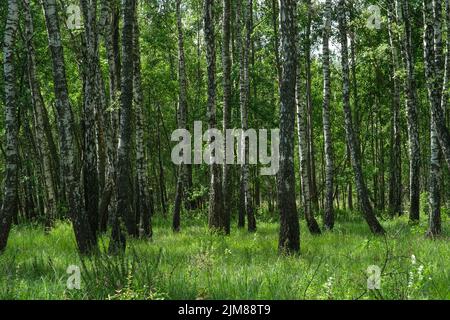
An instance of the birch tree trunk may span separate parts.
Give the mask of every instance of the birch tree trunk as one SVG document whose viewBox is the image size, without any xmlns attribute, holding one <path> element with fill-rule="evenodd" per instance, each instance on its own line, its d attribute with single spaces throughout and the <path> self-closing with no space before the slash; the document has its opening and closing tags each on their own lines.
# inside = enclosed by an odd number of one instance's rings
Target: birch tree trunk
<svg viewBox="0 0 450 320">
<path fill-rule="evenodd" d="M 330 99 L 331 91 L 330 68 L 330 60 L 329 39 L 331 31 L 331 23 L 332 5 L 331 0 L 327 0 L 325 6 L 325 25 L 323 31 L 323 50 L 322 54 L 323 64 L 323 81 L 324 85 L 323 92 L 323 108 L 322 115 L 324 135 L 325 170 L 325 197 L 324 220 L 324 227 L 329 230 L 333 229 L 335 220 L 333 204 L 334 194 L 333 178 L 334 172 L 333 145 L 331 133 L 330 112 Z"/>
<path fill-rule="evenodd" d="M 161 150 L 162 150 L 161 138 L 161 134 L 160 121 L 162 124 L 164 120 L 161 113 L 160 106 L 158 103 L 157 109 L 160 122 L 158 122 L 157 129 L 157 135 L 158 157 L 159 179 L 160 199 L 162 212 L 165 219 L 167 216 L 167 195 L 165 183 L 165 173 L 162 158 Z"/>
<path fill-rule="evenodd" d="M 281 62 L 279 48 L 280 44 L 278 28 L 279 26 L 278 19 L 277 19 L 279 15 L 278 0 L 271 0 L 272 17 L 272 21 L 274 37 L 274 43 L 275 61 L 275 65 L 277 73 L 277 77 L 278 85 L 279 88 L 281 82 L 282 72 Z"/>
<path fill-rule="evenodd" d="M 180 37 L 179 41 L 179 71 L 180 101 L 183 100 L 184 106 L 184 115 L 179 114 L 184 118 L 184 127 L 189 130 L 189 116 L 188 93 L 188 81 L 186 69 L 184 34 L 183 29 L 181 9 L 180 8 L 179 21 L 177 21 L 177 26 Z M 184 202 L 184 207 L 189 210 L 195 210 L 195 200 L 192 199 L 193 185 L 193 171 L 192 164 L 190 163 L 184 165 L 183 178 L 183 194 L 182 199 Z"/>
<path fill-rule="evenodd" d="M 187 89 L 186 70 L 185 63 L 184 42 L 181 11 L 181 0 L 177 0 L 176 3 L 177 28 L 178 34 L 178 71 L 179 93 L 178 109 L 177 120 L 179 129 L 187 129 L 187 110 L 188 106 L 187 95 Z M 172 228 L 176 232 L 180 231 L 180 216 L 181 206 L 187 186 L 187 164 L 183 163 L 178 168 L 178 172 L 176 192 Z"/>
<path fill-rule="evenodd" d="M 353 93 L 352 95 L 353 99 L 354 121 L 354 128 L 355 134 L 357 141 L 358 146 L 361 152 L 361 146 L 360 142 L 361 136 L 360 122 L 362 118 L 360 107 L 359 98 L 357 73 L 356 44 L 356 34 L 354 25 L 356 8 L 355 7 L 355 0 L 349 0 L 348 3 L 349 7 L 348 9 L 351 23 L 350 28 L 349 36 L 350 40 L 350 52 L 351 74 L 351 80 Z M 351 183 L 349 183 L 349 189 L 352 189 Z"/>
<path fill-rule="evenodd" d="M 306 96 L 307 128 L 307 147 L 308 151 L 306 155 L 307 157 L 307 169 L 311 206 L 314 210 L 314 211 L 319 209 L 319 203 L 318 199 L 316 178 L 315 155 L 314 135 L 313 120 L 312 91 L 311 59 L 311 39 L 312 17 L 312 5 L 311 0 L 306 0 L 307 12 L 307 24 L 305 38 L 305 58 L 306 80 Z"/>
<path fill-rule="evenodd" d="M 105 232 L 107 228 L 108 216 L 109 211 L 114 212 L 116 203 L 115 198 L 116 198 L 115 189 L 117 159 L 118 129 L 119 116 L 118 110 L 120 87 L 120 56 L 118 48 L 118 23 L 119 17 L 117 5 L 115 1 L 107 0 L 102 0 L 101 6 L 102 16 L 102 26 L 101 31 L 104 39 L 104 43 L 108 62 L 109 76 L 109 84 L 108 107 L 103 117 L 103 121 L 105 125 L 105 136 L 107 157 L 106 178 L 105 186 L 102 192 L 99 209 L 99 215 L 100 219 L 99 223 L 101 232 Z"/>
<path fill-rule="evenodd" d="M 52 159 L 51 155 L 53 151 L 50 146 L 54 144 L 51 132 L 46 133 L 45 130 L 49 127 L 44 101 L 41 92 L 41 86 L 37 76 L 36 54 L 33 41 L 34 31 L 30 2 L 29 0 L 23 0 L 25 23 L 25 33 L 27 53 L 28 77 L 33 107 L 34 127 L 36 141 L 39 146 L 37 149 L 39 156 L 41 168 L 43 175 L 44 196 L 46 204 L 45 208 L 46 226 L 50 228 L 56 214 L 56 187 L 54 184 L 57 179 L 52 173 L 57 171 L 52 164 Z"/>
<path fill-rule="evenodd" d="M 279 170 L 277 179 L 278 205 L 280 213 L 280 223 L 279 246 L 280 252 L 289 254 L 298 252 L 300 248 L 299 223 L 296 203 L 295 190 L 294 147 L 295 107 L 295 89 L 297 66 L 297 52 L 296 43 L 297 35 L 296 0 L 280 0 L 280 20 L 281 42 L 280 47 L 282 66 L 282 75 L 280 87 L 280 157 Z"/>
<path fill-rule="evenodd" d="M 204 32 L 206 48 L 207 72 L 208 83 L 207 86 L 207 116 L 209 124 L 209 129 L 213 129 L 217 127 L 216 110 L 216 53 L 215 42 L 214 19 L 213 13 L 214 1 L 212 0 L 204 0 Z M 219 164 L 214 163 L 210 165 L 210 179 L 209 202 L 209 227 L 212 231 L 225 232 L 223 205 L 222 182 L 221 176 L 222 172 Z M 209 143 L 214 142 L 213 137 L 210 136 Z"/>
<path fill-rule="evenodd" d="M 133 35 L 134 59 L 133 86 L 134 92 L 133 92 L 136 127 L 136 179 L 137 185 L 135 189 L 136 191 L 136 216 L 140 225 L 139 232 L 140 237 L 151 238 L 152 234 L 151 213 L 150 198 L 147 186 L 148 182 L 147 174 L 148 172 L 148 160 L 145 155 L 144 128 L 143 97 L 141 73 L 140 30 L 138 16 L 138 12 L 135 12 L 134 18 Z"/>
<path fill-rule="evenodd" d="M 450 170 L 450 133 L 446 125 L 446 119 L 444 110 L 441 105 L 441 103 L 432 103 L 432 120 L 440 146 L 448 167 Z M 442 59 L 442 51 L 436 55 L 435 59 L 436 59 L 435 63 L 440 63 L 434 67 L 437 74 L 433 78 L 433 86 L 438 94 L 442 91 L 442 78 L 443 74 Z M 442 39 L 441 30 L 441 17 L 435 17 L 434 24 L 431 28 L 435 27 L 434 33 L 437 38 Z M 432 8 L 430 9 L 443 6 L 436 0 L 424 0 L 424 6 Z M 442 49 L 442 42 L 437 50 L 438 51 Z M 439 43 L 435 43 L 435 47 L 440 45 Z M 437 95 L 433 100 L 440 98 Z"/>
<path fill-rule="evenodd" d="M 398 49 L 399 45 L 393 32 L 393 28 L 395 21 L 395 5 L 393 1 L 388 1 L 388 24 L 389 42 L 391 50 L 391 71 L 392 93 L 393 96 L 392 103 L 391 140 L 390 145 L 390 158 L 389 181 L 389 213 L 392 217 L 402 215 L 402 182 L 401 175 L 402 171 L 401 150 L 400 108 L 401 101 L 399 84 L 397 74 L 399 70 L 399 62 Z"/>
<path fill-rule="evenodd" d="M 124 234 L 122 232 L 122 223 L 125 222 L 125 226 L 128 234 L 137 236 L 136 219 L 132 207 L 132 196 L 130 192 L 132 184 L 131 177 L 131 166 L 132 138 L 132 116 L 133 94 L 133 30 L 135 11 L 135 0 L 124 0 L 122 3 L 123 23 L 122 34 L 122 68 L 120 106 L 120 119 L 119 134 L 118 155 L 117 202 L 117 211 L 113 219 L 113 228 L 111 236 L 110 252 L 114 252 L 125 249 L 126 241 Z"/>
<path fill-rule="evenodd" d="M 59 27 L 59 21 L 57 11 L 57 6 L 55 0 L 43 0 L 49 43 L 52 58 L 54 86 L 60 140 L 63 180 L 64 180 L 70 214 L 73 224 L 79 251 L 84 254 L 94 251 L 97 245 L 95 236 L 91 229 L 89 218 L 83 208 L 83 199 L 80 192 L 79 183 L 79 177 L 77 171 L 74 151 L 75 145 L 75 135 L 73 131 L 74 123 L 73 114 L 69 99 L 63 49 Z"/>
<path fill-rule="evenodd" d="M 311 193 L 311 189 L 308 165 L 308 122 L 307 114 L 305 106 L 307 102 L 301 98 L 302 92 L 302 83 L 300 73 L 300 68 L 298 65 L 297 70 L 296 95 L 297 103 L 297 121 L 300 165 L 302 197 L 304 209 L 305 218 L 309 229 L 312 234 L 321 234 L 320 228 L 313 214 Z"/>
<path fill-rule="evenodd" d="M 360 108 L 358 86 L 356 64 L 357 66 L 356 53 L 356 35 L 354 29 L 355 30 L 353 22 L 350 27 L 350 52 L 351 74 L 351 80 L 353 92 L 352 96 L 353 98 L 353 107 L 354 113 L 353 117 L 354 121 L 354 130 L 357 143 L 358 147 L 361 153 L 361 146 L 360 142 L 361 136 L 360 122 L 362 117 Z M 349 179 L 347 186 L 347 203 L 349 210 L 353 210 L 353 190 L 352 179 Z M 350 8 L 349 9 L 350 20 L 351 22 L 355 21 L 354 13 L 355 11 L 355 4 L 353 0 L 348 2 Z M 351 157 L 350 150 L 347 145 L 348 163 L 351 170 Z M 357 193 L 356 196 L 357 208 L 360 209 L 360 205 Z"/>
<path fill-rule="evenodd" d="M 0 252 L 6 248 L 13 218 L 17 214 L 18 206 L 17 200 L 18 194 L 18 167 L 19 163 L 18 136 L 18 106 L 16 86 L 15 51 L 16 39 L 19 21 L 18 3 L 17 0 L 8 0 L 8 11 L 4 35 L 3 54 L 4 87 L 5 93 L 5 118 L 6 144 L 5 148 L 6 158 L 6 165 L 4 191 L 4 196 L 0 212 Z"/>
<path fill-rule="evenodd" d="M 237 0 L 236 11 L 236 38 L 237 58 L 239 61 L 239 77 L 238 81 L 239 99 L 239 105 L 241 104 L 241 100 L 243 97 L 241 93 L 243 78 L 243 54 L 244 46 L 243 37 L 244 23 L 242 0 Z M 238 228 L 244 228 L 245 226 L 246 209 L 245 198 L 244 184 L 242 182 L 242 167 L 240 171 L 239 184 L 238 221 Z"/>
<path fill-rule="evenodd" d="M 249 26 L 251 1 L 249 0 L 245 9 L 244 18 L 245 23 L 242 24 L 245 37 L 241 36 L 240 67 L 240 102 L 241 128 L 244 133 L 248 130 L 248 118 L 249 96 L 250 85 L 249 84 L 249 58 L 251 35 Z M 251 198 L 251 194 L 249 188 L 249 142 L 244 135 L 241 138 L 241 155 L 243 155 L 243 163 L 241 166 L 241 192 L 240 197 L 242 197 L 241 203 L 244 207 L 239 210 L 244 210 L 247 217 L 248 226 L 248 230 L 252 232 L 256 231 L 256 222 L 254 214 L 253 202 Z"/>
<path fill-rule="evenodd" d="M 423 0 L 423 10 L 425 27 L 424 28 L 424 49 L 425 71 L 428 93 L 428 97 L 431 108 L 431 119 L 434 118 L 434 113 L 436 109 L 441 109 L 441 99 L 443 84 L 442 36 L 441 34 L 442 8 L 440 2 Z M 430 207 L 428 236 L 432 237 L 436 236 L 440 233 L 441 199 L 440 188 L 441 184 L 440 179 L 441 170 L 440 165 L 440 148 L 436 124 L 432 119 L 431 123 L 431 136 L 430 138 L 431 144 L 429 188 L 429 201 Z"/>
<path fill-rule="evenodd" d="M 348 37 L 347 32 L 347 26 L 346 15 L 345 0 L 339 0 L 338 7 L 338 11 L 339 28 L 341 48 L 341 57 L 343 84 L 343 102 L 345 122 L 346 138 L 350 150 L 352 165 L 355 177 L 357 193 L 361 204 L 363 215 L 371 230 L 375 234 L 383 234 L 386 232 L 378 221 L 373 211 L 372 205 L 369 198 L 369 191 L 364 180 L 358 143 L 353 126 L 353 121 L 350 104 L 350 74 L 348 56 L 348 48 L 347 41 Z"/>
<path fill-rule="evenodd" d="M 231 102 L 232 97 L 231 80 L 231 70 L 232 66 L 230 46 L 231 30 L 231 0 L 223 0 L 222 43 L 223 41 L 222 50 L 223 78 L 223 131 L 226 135 L 226 130 L 231 128 Z M 231 203 L 232 195 L 231 174 L 230 167 L 227 163 L 227 142 L 224 138 L 224 145 L 225 155 L 223 169 L 223 193 L 225 225 L 225 230 L 226 234 L 230 234 L 232 205 Z"/>
<path fill-rule="evenodd" d="M 442 100 L 442 108 L 444 111 L 448 110 L 449 91 L 450 71 L 450 32 L 448 32 L 447 33 L 446 43 L 445 66 L 444 81 L 443 85 Z M 445 7 L 446 7 L 445 11 L 446 27 L 448 31 L 450 31 L 450 0 L 445 0 Z"/>
<path fill-rule="evenodd" d="M 410 203 L 410 208 L 409 212 L 410 220 L 414 221 L 419 219 L 420 201 L 420 150 L 418 124 L 417 97 L 415 75 L 415 68 L 413 58 L 411 31 L 411 27 L 409 19 L 403 19 L 403 17 L 409 17 L 409 5 L 407 0 L 396 0 L 398 9 L 398 21 L 403 27 L 403 34 L 402 38 L 404 54 L 404 62 L 407 76 L 405 90 L 407 115 L 408 137 L 410 165 L 409 181 Z"/>
<path fill-rule="evenodd" d="M 445 12 L 444 16 L 446 28 L 445 26 L 446 33 L 445 42 L 446 51 L 445 49 L 445 68 L 443 89 L 442 96 L 442 108 L 444 111 L 446 119 L 447 127 L 450 128 L 450 109 L 449 105 L 450 91 L 449 92 L 450 68 L 449 64 L 450 62 L 450 31 L 450 12 L 450 5 L 449 0 L 445 0 Z M 450 202 L 450 188 L 448 182 L 449 174 L 443 174 L 443 183 L 442 187 L 443 191 L 443 201 L 447 206 Z"/>
<path fill-rule="evenodd" d="M 85 207 L 86 213 L 89 218 L 91 229 L 95 237 L 97 236 L 99 221 L 98 207 L 99 203 L 99 181 L 96 138 L 97 138 L 96 123 L 97 106 L 99 103 L 99 89 L 97 79 L 99 70 L 98 42 L 97 27 L 97 0 L 80 0 L 84 21 L 84 33 L 86 45 L 86 53 L 84 93 L 84 109 L 83 115 L 84 125 L 83 174 Z"/>
</svg>

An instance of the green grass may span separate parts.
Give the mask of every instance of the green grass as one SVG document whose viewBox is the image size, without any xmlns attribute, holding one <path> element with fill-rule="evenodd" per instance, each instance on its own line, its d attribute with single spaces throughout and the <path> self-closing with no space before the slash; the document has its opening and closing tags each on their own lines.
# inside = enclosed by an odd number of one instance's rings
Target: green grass
<svg viewBox="0 0 450 320">
<path fill-rule="evenodd" d="M 180 234 L 173 234 L 167 221 L 159 220 L 155 221 L 153 241 L 129 240 L 127 252 L 124 256 L 113 257 L 103 254 L 81 260 L 76 251 L 73 233 L 69 223 L 60 222 L 50 234 L 45 234 L 41 228 L 36 226 L 22 226 L 13 228 L 7 250 L 0 256 L 0 299 L 450 299 L 450 255 L 448 217 L 443 220 L 444 234 L 440 240 L 425 239 L 426 221 L 411 227 L 405 218 L 382 222 L 388 232 L 388 237 L 373 237 L 364 222 L 357 218 L 341 217 L 334 231 L 318 236 L 311 236 L 302 222 L 301 229 L 301 255 L 288 257 L 279 255 L 277 249 L 278 226 L 277 222 L 258 222 L 258 233 L 250 234 L 243 230 L 233 229 L 230 237 L 210 235 L 202 219 L 196 219 L 184 227 Z M 382 269 L 381 290 L 367 290 L 367 267 L 377 265 Z M 81 270 L 82 281 L 80 290 L 69 290 L 66 285 L 69 275 L 66 271 L 69 265 L 78 265 Z M 108 237 L 102 237 L 101 242 L 102 251 L 107 247 Z M 412 254 L 416 257 L 415 265 L 412 260 Z"/>
</svg>

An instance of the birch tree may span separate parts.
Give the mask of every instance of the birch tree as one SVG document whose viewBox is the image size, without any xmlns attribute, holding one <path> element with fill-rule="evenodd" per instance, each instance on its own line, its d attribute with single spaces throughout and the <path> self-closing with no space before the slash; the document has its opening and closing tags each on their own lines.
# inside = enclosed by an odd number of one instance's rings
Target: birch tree
<svg viewBox="0 0 450 320">
<path fill-rule="evenodd" d="M 137 235 L 136 218 L 132 206 L 132 197 L 131 192 L 132 188 L 131 173 L 132 134 L 132 117 L 133 95 L 133 62 L 134 58 L 133 41 L 133 28 L 136 5 L 135 0 L 124 0 L 122 3 L 123 25 L 122 30 L 122 58 L 121 81 L 120 112 L 119 138 L 118 151 L 118 164 L 117 168 L 118 172 L 117 183 L 117 211 L 113 219 L 113 226 L 109 250 L 112 252 L 125 249 L 126 241 L 122 228 L 123 222 L 129 235 Z"/>
<path fill-rule="evenodd" d="M 243 82 L 243 44 L 244 46 L 243 35 L 244 24 L 243 21 L 243 7 L 242 0 L 237 0 L 236 9 L 235 30 L 236 28 L 236 52 L 237 50 L 236 58 L 239 62 L 238 86 L 239 96 L 239 107 L 241 103 L 241 99 L 246 96 L 241 94 L 241 88 L 245 89 L 242 84 Z M 243 189 L 244 185 L 242 182 L 242 169 L 240 172 L 241 174 L 239 180 L 238 221 L 238 228 L 244 228 L 246 219 L 246 212 L 245 193 Z"/>
<path fill-rule="evenodd" d="M 204 33 L 206 48 L 207 72 L 207 116 L 209 125 L 209 129 L 215 129 L 217 126 L 216 111 L 216 56 L 214 22 L 214 16 L 213 14 L 214 0 L 204 0 Z M 222 189 L 222 172 L 220 167 L 214 160 L 210 167 L 210 179 L 209 202 L 209 226 L 211 230 L 219 232 L 225 232 L 224 221 Z M 214 143 L 214 137 L 213 136 L 209 137 L 209 144 Z M 213 158 L 216 154 L 212 154 Z"/>
<path fill-rule="evenodd" d="M 417 98 L 415 74 L 415 69 L 412 46 L 411 23 L 409 19 L 402 17 L 409 17 L 409 5 L 407 0 L 396 0 L 397 8 L 397 17 L 399 22 L 403 29 L 402 39 L 403 57 L 406 73 L 406 82 L 405 89 L 406 103 L 407 119 L 409 156 L 410 160 L 409 169 L 409 179 L 410 207 L 409 212 L 410 220 L 414 221 L 419 219 L 420 201 L 420 150 L 418 124 Z"/>
<path fill-rule="evenodd" d="M 6 160 L 6 177 L 4 187 L 4 197 L 0 212 L 0 252 L 5 249 L 10 231 L 13 217 L 17 214 L 18 206 L 17 200 L 18 194 L 18 162 L 19 158 L 18 151 L 18 105 L 16 87 L 15 49 L 17 33 L 19 23 L 18 0 L 8 0 L 8 11 L 4 35 L 3 54 L 3 64 L 5 99 L 5 118 L 6 140 L 5 150 Z"/>
<path fill-rule="evenodd" d="M 244 11 L 244 21 L 242 30 L 245 36 L 241 36 L 240 55 L 240 106 L 241 128 L 244 133 L 248 130 L 248 118 L 249 96 L 250 87 L 249 80 L 249 59 L 251 36 L 250 23 L 251 1 L 249 0 Z M 251 232 L 256 231 L 256 222 L 254 214 L 253 202 L 251 198 L 251 194 L 249 188 L 249 142 L 244 134 L 241 137 L 241 154 L 243 158 L 241 169 L 241 184 L 240 188 L 241 192 L 240 196 L 242 197 L 240 210 L 244 210 L 247 217 L 248 229 Z"/>
<path fill-rule="evenodd" d="M 331 23 L 332 5 L 331 0 L 327 0 L 325 4 L 325 24 L 323 30 L 323 46 L 322 50 L 323 76 L 323 108 L 322 115 L 324 138 L 325 167 L 325 197 L 324 220 L 324 224 L 325 228 L 330 230 L 334 228 L 334 219 L 335 221 L 333 204 L 334 194 L 333 178 L 334 174 L 333 151 L 333 145 L 331 133 L 330 112 L 331 81 L 330 78 L 330 56 L 329 41 L 331 30 Z"/>
<path fill-rule="evenodd" d="M 300 244 L 299 225 L 295 193 L 294 147 L 295 107 L 295 88 L 297 68 L 297 49 L 296 45 L 297 33 L 297 22 L 296 20 L 297 0 L 280 0 L 280 52 L 282 64 L 282 74 L 280 88 L 280 157 L 279 170 L 277 178 L 278 205 L 280 214 L 279 250 L 283 253 L 294 253 L 300 251 Z"/>
<path fill-rule="evenodd" d="M 435 127 L 436 135 L 438 139 L 440 146 L 448 167 L 450 170 L 450 133 L 446 124 L 446 118 L 444 110 L 442 107 L 442 102 L 439 98 L 442 90 L 442 77 L 443 75 L 442 52 L 437 52 L 442 50 L 441 16 L 435 15 L 434 25 L 430 27 L 434 29 L 434 37 L 440 39 L 435 42 L 436 51 L 435 64 L 434 69 L 437 73 L 432 80 L 428 79 L 429 83 L 431 80 L 435 93 L 433 99 L 439 100 L 431 105 L 432 122 Z M 436 0 L 425 0 L 424 4 L 426 12 L 429 10 L 428 6 L 436 12 L 441 12 L 440 8 L 442 7 L 441 3 Z"/>
<path fill-rule="evenodd" d="M 115 210 L 116 198 L 116 194 L 114 191 L 116 187 L 117 148 L 118 140 L 119 115 L 118 108 L 120 96 L 119 96 L 121 88 L 120 71 L 119 29 L 119 12 L 116 1 L 102 0 L 101 7 L 102 22 L 100 31 L 104 40 L 105 49 L 108 62 L 109 80 L 109 84 L 108 107 L 103 118 L 106 130 L 105 137 L 107 153 L 106 183 L 102 193 L 99 207 L 100 231 L 106 232 L 109 211 L 113 212 Z"/>
<path fill-rule="evenodd" d="M 308 228 L 312 234 L 318 234 L 322 233 L 313 213 L 313 204 L 311 191 L 310 167 L 308 164 L 309 155 L 308 138 L 308 114 L 306 109 L 307 103 L 307 99 L 302 99 L 303 92 L 302 88 L 307 88 L 302 81 L 300 65 L 298 63 L 297 70 L 296 95 L 297 115 L 297 127 L 299 150 L 300 173 L 301 179 L 302 202 L 306 221 Z"/>
<path fill-rule="evenodd" d="M 177 0 L 176 3 L 177 28 L 178 34 L 178 75 L 179 95 L 177 120 L 179 129 L 187 129 L 187 109 L 188 105 L 187 94 L 187 89 L 186 68 L 185 63 L 184 42 L 181 11 L 181 0 Z M 187 164 L 183 163 L 178 167 L 178 174 L 174 207 L 172 229 L 176 232 L 180 231 L 180 213 L 185 192 L 186 192 L 187 182 Z"/>
<path fill-rule="evenodd" d="M 391 216 L 397 216 L 402 214 L 402 181 L 401 176 L 402 170 L 401 151 L 400 104 L 401 106 L 400 85 L 398 78 L 398 73 L 400 68 L 399 63 L 398 46 L 399 48 L 398 40 L 393 29 L 396 23 L 395 6 L 394 2 L 391 0 L 388 3 L 388 29 L 391 58 L 391 67 L 392 99 L 392 113 L 391 130 L 390 153 L 389 186 L 389 212 Z"/>
<path fill-rule="evenodd" d="M 339 29 L 341 49 L 341 58 L 343 85 L 342 91 L 343 93 L 343 103 L 345 122 L 346 139 L 350 150 L 351 160 L 355 178 L 357 191 L 360 202 L 363 215 L 371 230 L 375 234 L 384 234 L 385 232 L 375 215 L 369 197 L 369 191 L 365 182 L 362 169 L 360 151 L 357 138 L 354 131 L 352 114 L 350 104 L 350 75 L 348 53 L 348 43 L 347 26 L 345 0 L 339 0 L 338 5 L 338 13 Z"/>
<path fill-rule="evenodd" d="M 232 95 L 231 70 L 232 66 L 230 46 L 231 36 L 231 0 L 223 0 L 223 10 L 222 33 L 222 53 L 223 75 L 223 128 L 224 134 L 231 126 L 231 117 L 232 113 L 231 111 Z M 231 214 L 232 206 L 231 202 L 232 198 L 232 194 L 231 174 L 230 167 L 227 163 L 227 153 L 225 152 L 223 171 L 223 193 L 225 225 L 225 230 L 226 234 L 230 234 Z M 224 150 L 227 151 L 227 142 L 225 138 L 224 143 Z"/>
<path fill-rule="evenodd" d="M 279 13 L 278 4 L 278 0 L 271 0 L 272 21 L 273 33 L 273 38 L 275 58 L 275 65 L 277 73 L 277 77 L 278 87 L 280 86 L 281 80 L 281 72 L 282 72 L 280 55 L 279 48 L 279 26 L 278 19 Z"/>
<path fill-rule="evenodd" d="M 435 110 L 441 108 L 441 98 L 443 86 L 444 70 L 442 51 L 442 36 L 441 32 L 442 10 L 440 1 L 433 1 L 423 0 L 424 30 L 424 48 L 425 74 L 427 82 L 428 98 L 431 108 L 431 118 L 430 139 L 431 143 L 429 189 L 429 201 L 430 207 L 428 236 L 432 237 L 440 234 L 441 224 L 440 220 L 441 210 L 441 192 L 440 188 L 441 184 L 440 179 L 441 170 L 440 165 L 440 151 L 438 135 L 435 121 L 433 121 Z"/>
<path fill-rule="evenodd" d="M 136 199 L 135 203 L 137 222 L 140 226 L 139 231 L 139 236 L 147 238 L 152 238 L 151 209 L 150 198 L 147 186 L 148 182 L 147 176 L 148 168 L 148 160 L 145 153 L 144 128 L 143 95 L 141 71 L 140 29 L 137 9 L 134 15 L 133 36 L 133 55 L 134 53 L 133 64 L 134 68 L 133 73 L 133 95 L 135 115 L 136 159 Z"/>
<path fill-rule="evenodd" d="M 307 114 L 306 118 L 307 122 L 307 126 L 306 135 L 307 139 L 306 143 L 307 147 L 307 152 L 306 157 L 308 181 L 309 196 L 311 203 L 311 205 L 314 210 L 318 210 L 319 206 L 317 187 L 316 175 L 315 152 L 313 118 L 312 90 L 311 55 L 311 47 L 312 11 L 313 9 L 311 0 L 304 0 L 307 8 L 307 18 L 304 43 L 305 53 L 305 68 L 306 90 L 306 110 Z"/>
<path fill-rule="evenodd" d="M 44 197 L 46 202 L 45 213 L 47 227 L 50 227 L 56 215 L 57 187 L 55 183 L 57 179 L 54 175 L 56 169 L 53 163 L 52 156 L 52 152 L 56 152 L 50 127 L 45 103 L 41 93 L 41 85 L 37 75 L 36 53 L 33 40 L 34 32 L 33 19 L 29 0 L 23 0 L 24 15 L 25 21 L 25 35 L 27 50 L 27 55 L 28 77 L 33 107 L 34 129 L 36 138 L 36 142 L 40 147 L 38 150 L 43 177 Z"/>
<path fill-rule="evenodd" d="M 76 239 L 79 250 L 82 254 L 91 252 L 96 249 L 96 239 L 91 229 L 89 218 L 83 208 L 83 199 L 80 191 L 79 182 L 79 177 L 76 166 L 75 157 L 75 136 L 73 130 L 74 124 L 73 113 L 69 99 L 63 48 L 61 40 L 57 7 L 55 0 L 43 0 L 43 4 L 45 15 L 50 50 L 52 59 L 54 87 L 55 98 L 58 122 L 62 165 L 61 169 L 67 195 L 69 212 L 73 225 Z"/>
<path fill-rule="evenodd" d="M 83 164 L 84 196 L 86 214 L 90 220 L 91 230 L 96 237 L 99 223 L 99 215 L 98 211 L 99 199 L 99 175 L 98 170 L 96 136 L 97 138 L 96 123 L 97 106 L 99 103 L 99 92 L 100 88 L 97 85 L 97 79 L 99 70 L 98 42 L 97 23 L 97 0 L 80 0 L 84 21 L 84 33 L 86 45 L 86 59 L 84 75 L 85 75 L 84 88 L 84 108 L 83 113 L 84 127 L 83 138 L 84 136 Z"/>
</svg>

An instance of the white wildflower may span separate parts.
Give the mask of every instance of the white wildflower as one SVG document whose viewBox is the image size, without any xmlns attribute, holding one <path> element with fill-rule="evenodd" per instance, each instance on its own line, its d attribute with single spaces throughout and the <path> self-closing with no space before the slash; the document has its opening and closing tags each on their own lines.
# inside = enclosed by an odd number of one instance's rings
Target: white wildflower
<svg viewBox="0 0 450 320">
<path fill-rule="evenodd" d="M 412 288 L 414 281 L 414 274 L 411 270 L 409 273 L 408 286 L 408 288 Z"/>
<path fill-rule="evenodd" d="M 324 285 L 325 288 L 328 296 L 331 296 L 332 295 L 332 291 L 334 279 L 333 277 L 329 277 L 327 280 L 327 281 Z"/>
<path fill-rule="evenodd" d="M 422 265 L 421 264 L 418 268 L 417 272 L 418 274 L 418 280 L 421 281 L 423 280 L 423 274 L 424 266 Z"/>
</svg>

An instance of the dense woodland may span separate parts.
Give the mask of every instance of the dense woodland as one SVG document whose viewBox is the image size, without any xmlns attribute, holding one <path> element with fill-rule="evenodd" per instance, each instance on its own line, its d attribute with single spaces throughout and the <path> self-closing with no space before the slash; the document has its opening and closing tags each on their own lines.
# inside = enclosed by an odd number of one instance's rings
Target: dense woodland
<svg viewBox="0 0 450 320">
<path fill-rule="evenodd" d="M 384 222 L 406 216 L 412 225 L 427 220 L 426 236 L 432 239 L 440 236 L 449 208 L 450 126 L 449 84 L 450 70 L 450 6 L 449 0 L 360 0 L 235 0 L 122 0 L 6 0 L 0 6 L 3 75 L 0 79 L 2 91 L 0 125 L 0 183 L 3 191 L 0 197 L 0 252 L 7 248 L 8 238 L 16 226 L 33 223 L 50 232 L 58 221 L 71 220 L 79 253 L 89 254 L 99 250 L 99 237 L 106 235 L 109 240 L 108 253 L 122 252 L 131 238 L 151 239 L 154 235 L 152 221 L 162 219 L 169 221 L 174 233 L 182 232 L 186 222 L 195 216 L 206 222 L 213 233 L 228 235 L 239 227 L 255 233 L 260 222 L 275 218 L 279 225 L 278 251 L 289 254 L 300 251 L 303 235 L 308 232 L 318 235 L 333 231 L 344 211 L 363 218 L 367 229 L 375 235 L 385 235 Z M 171 134 L 176 129 L 193 129 L 194 121 L 201 121 L 210 128 L 280 129 L 280 162 L 277 176 L 261 176 L 260 165 L 174 164 L 171 160 L 172 147 Z M 248 159 L 248 143 L 242 143 L 242 150 Z M 306 221 L 307 230 L 299 231 L 300 221 Z"/>
</svg>

